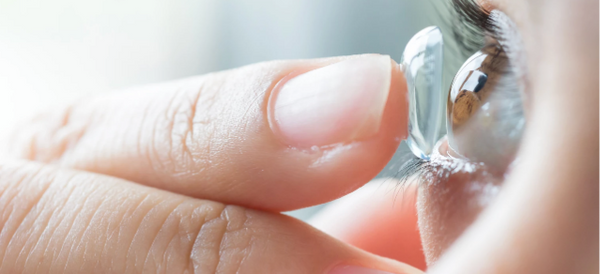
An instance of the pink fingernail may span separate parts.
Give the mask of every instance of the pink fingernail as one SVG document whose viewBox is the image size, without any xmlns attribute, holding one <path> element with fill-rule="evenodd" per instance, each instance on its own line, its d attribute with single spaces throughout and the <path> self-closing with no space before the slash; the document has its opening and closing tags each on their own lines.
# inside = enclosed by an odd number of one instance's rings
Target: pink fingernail
<svg viewBox="0 0 600 274">
<path fill-rule="evenodd" d="M 392 66 L 390 57 L 382 55 L 365 55 L 336 63 L 301 74 L 286 82 L 279 90 L 274 92 L 270 101 L 269 119 L 274 131 L 282 137 L 290 145 L 302 147 L 320 146 L 365 139 L 377 133 L 379 130 L 390 87 Z"/>
</svg>

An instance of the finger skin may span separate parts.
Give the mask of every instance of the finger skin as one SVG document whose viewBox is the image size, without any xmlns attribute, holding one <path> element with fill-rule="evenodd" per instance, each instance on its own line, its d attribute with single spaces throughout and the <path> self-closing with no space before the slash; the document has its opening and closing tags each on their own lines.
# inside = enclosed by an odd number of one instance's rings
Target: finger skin
<svg viewBox="0 0 600 274">
<path fill-rule="evenodd" d="M 359 141 L 314 149 L 291 148 L 276 137 L 270 127 L 266 115 L 266 106 L 270 92 L 280 80 L 291 74 L 297 74 L 342 60 L 342 57 L 329 59 L 267 62 L 232 70 L 124 92 L 80 102 L 66 109 L 41 115 L 18 131 L 11 144 L 12 154 L 22 158 L 110 175 L 194 197 L 274 211 L 290 210 L 317 204 L 337 198 L 357 188 L 375 176 L 391 158 L 401 139 L 406 136 L 407 120 L 407 100 L 404 79 L 397 64 L 393 63 L 392 82 L 379 131 L 372 137 Z"/>
<path fill-rule="evenodd" d="M 416 201 L 417 185 L 402 186 L 400 181 L 388 178 L 371 182 L 352 193 L 341 198 L 331 203 L 309 220 L 310 224 L 322 231 L 340 240 L 367 251 L 378 255 L 404 262 L 425 271 L 426 264 L 417 223 Z"/>
<path fill-rule="evenodd" d="M 0 273 L 324 273 L 336 264 L 347 263 L 400 273 L 414 273 L 411 267 L 380 258 L 337 241 L 290 217 L 190 198 L 138 185 L 119 179 L 83 172 L 62 170 L 33 163 L 0 163 Z"/>
</svg>

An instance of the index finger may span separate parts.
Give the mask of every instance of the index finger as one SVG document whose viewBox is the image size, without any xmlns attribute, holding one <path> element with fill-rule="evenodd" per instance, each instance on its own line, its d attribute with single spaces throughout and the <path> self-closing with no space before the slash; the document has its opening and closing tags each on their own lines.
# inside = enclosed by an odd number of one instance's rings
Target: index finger
<svg viewBox="0 0 600 274">
<path fill-rule="evenodd" d="M 151 186 L 199 198 L 275 211 L 296 209 L 335 199 L 359 187 L 375 176 L 391 158 L 407 129 L 407 101 L 404 80 L 397 64 L 387 56 L 363 55 L 344 58 L 271 62 L 116 94 L 81 102 L 53 114 L 40 116 L 37 120 L 22 127 L 11 145 L 14 154 L 20 157 L 119 177 Z"/>
</svg>

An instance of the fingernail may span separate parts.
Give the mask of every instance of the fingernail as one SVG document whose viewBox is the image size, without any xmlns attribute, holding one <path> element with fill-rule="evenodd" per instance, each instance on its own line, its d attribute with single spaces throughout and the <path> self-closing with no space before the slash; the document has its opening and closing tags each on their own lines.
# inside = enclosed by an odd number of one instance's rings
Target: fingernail
<svg viewBox="0 0 600 274">
<path fill-rule="evenodd" d="M 289 145 L 304 147 L 321 146 L 364 139 L 375 135 L 379 130 L 390 87 L 392 66 L 390 57 L 382 55 L 365 55 L 336 63 L 310 71 L 295 77 L 286 82 L 279 90 L 275 90 L 270 103 L 269 118 L 271 126 Z"/>
<path fill-rule="evenodd" d="M 328 274 L 392 274 L 394 273 L 384 271 L 355 266 L 345 265 L 347 266 L 338 266 L 332 269 Z"/>
</svg>

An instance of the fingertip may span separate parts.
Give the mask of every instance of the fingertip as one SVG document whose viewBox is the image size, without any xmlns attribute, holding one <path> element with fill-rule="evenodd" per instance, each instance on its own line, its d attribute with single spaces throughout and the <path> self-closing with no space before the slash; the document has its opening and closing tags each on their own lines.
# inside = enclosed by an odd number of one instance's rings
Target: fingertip
<svg viewBox="0 0 600 274">
<path fill-rule="evenodd" d="M 389 82 L 386 86 L 386 100 L 377 131 L 367 138 L 325 146 L 315 146 L 307 148 L 299 148 L 283 143 L 283 149 L 286 158 L 295 160 L 279 162 L 273 167 L 288 170 L 284 185 L 289 188 L 287 192 L 279 196 L 277 203 L 285 206 L 277 209 L 289 210 L 326 202 L 340 197 L 360 187 L 373 178 L 382 170 L 392 157 L 401 141 L 407 137 L 408 117 L 408 103 L 406 82 L 400 67 L 396 62 L 387 56 L 383 58 L 389 68 L 387 72 L 392 76 L 387 78 Z"/>
<path fill-rule="evenodd" d="M 405 81 L 398 64 L 386 55 L 368 54 L 321 59 L 268 62 L 241 68 L 95 98 L 75 104 L 71 110 L 58 112 L 69 114 L 57 124 L 47 117 L 34 124 L 24 124 L 25 132 L 36 129 L 21 139 L 20 157 L 113 176 L 189 196 L 272 211 L 285 211 L 327 202 L 349 193 L 375 177 L 392 157 L 406 133 L 408 112 Z"/>
<path fill-rule="evenodd" d="M 408 112 L 409 108 L 408 95 L 408 90 L 405 78 L 400 65 L 391 58 L 392 66 L 392 73 L 389 97 L 386 107 L 386 111 L 383 116 L 391 120 L 386 124 L 394 129 L 392 133 L 397 135 L 398 138 L 405 139 L 408 135 L 408 124 L 409 118 Z"/>
</svg>

